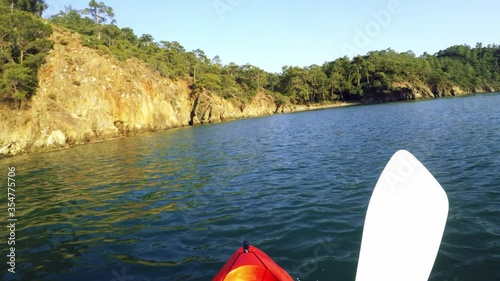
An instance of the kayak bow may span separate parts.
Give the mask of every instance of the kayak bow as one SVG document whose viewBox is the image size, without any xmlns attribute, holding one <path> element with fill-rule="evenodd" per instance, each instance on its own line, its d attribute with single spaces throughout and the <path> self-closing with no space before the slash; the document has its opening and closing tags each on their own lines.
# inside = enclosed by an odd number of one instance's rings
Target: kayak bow
<svg viewBox="0 0 500 281">
<path fill-rule="evenodd" d="M 288 273 L 273 261 L 267 254 L 255 247 L 250 245 L 245 241 L 242 246 L 233 254 L 223 267 L 213 279 L 213 281 L 291 281 L 293 280 Z"/>
</svg>

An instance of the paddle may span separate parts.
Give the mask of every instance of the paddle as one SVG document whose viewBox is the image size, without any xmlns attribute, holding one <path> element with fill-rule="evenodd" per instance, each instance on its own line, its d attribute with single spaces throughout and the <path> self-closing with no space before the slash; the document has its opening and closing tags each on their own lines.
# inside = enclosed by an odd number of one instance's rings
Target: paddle
<svg viewBox="0 0 500 281">
<path fill-rule="evenodd" d="M 383 171 L 376 185 L 369 203 L 364 226 L 356 277 L 356 281 L 377 280 L 389 281 L 394 280 L 404 280 L 423 281 L 428 279 L 431 271 L 440 245 L 446 222 L 448 211 L 448 200 L 446 194 L 438 182 L 426 168 L 408 151 L 400 150 L 394 154 Z"/>
</svg>

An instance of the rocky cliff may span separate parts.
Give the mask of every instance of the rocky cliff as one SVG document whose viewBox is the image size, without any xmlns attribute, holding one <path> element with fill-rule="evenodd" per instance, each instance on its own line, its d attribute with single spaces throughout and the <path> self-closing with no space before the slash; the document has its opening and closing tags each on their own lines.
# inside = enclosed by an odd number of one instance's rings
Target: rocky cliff
<svg viewBox="0 0 500 281">
<path fill-rule="evenodd" d="M 229 101 L 207 92 L 193 93 L 186 82 L 174 81 L 161 77 L 139 60 L 119 61 L 112 57 L 81 45 L 79 36 L 63 29 L 57 28 L 50 38 L 56 44 L 39 71 L 39 85 L 36 95 L 20 110 L 13 110 L 4 105 L 0 109 L 0 155 L 13 155 L 45 151 L 148 131 L 152 131 L 198 124 L 298 110 L 304 108 L 297 106 L 277 107 L 273 97 L 259 92 L 249 104 L 244 105 Z"/>
<path fill-rule="evenodd" d="M 392 89 L 391 93 L 378 95 L 376 97 L 362 100 L 365 103 L 373 103 L 386 102 L 403 101 L 425 99 L 455 96 L 459 96 L 474 93 L 487 93 L 496 92 L 500 90 L 492 87 L 481 88 L 477 88 L 469 90 L 465 90 L 455 85 L 448 85 L 430 86 L 420 81 L 416 81 L 412 82 L 397 82 L 392 84 Z"/>
<path fill-rule="evenodd" d="M 397 82 L 392 84 L 392 91 L 387 94 L 382 94 L 363 99 L 363 103 L 373 103 L 386 102 L 403 101 L 425 99 L 454 96 L 464 95 L 470 93 L 455 85 L 442 85 L 438 87 L 431 87 L 420 81 L 415 82 Z M 477 89 L 473 92 L 493 92 L 493 89 Z"/>
</svg>

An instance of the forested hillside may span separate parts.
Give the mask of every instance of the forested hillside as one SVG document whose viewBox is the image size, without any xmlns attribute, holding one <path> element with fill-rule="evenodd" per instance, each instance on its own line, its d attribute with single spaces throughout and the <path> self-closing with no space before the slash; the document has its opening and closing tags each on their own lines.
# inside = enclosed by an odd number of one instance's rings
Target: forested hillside
<svg viewBox="0 0 500 281">
<path fill-rule="evenodd" d="M 233 98 L 245 102 L 259 91 L 275 93 L 279 102 L 290 102 L 299 104 L 325 102 L 340 100 L 344 101 L 355 100 L 375 101 L 382 100 L 400 90 L 397 86 L 401 83 L 419 84 L 429 87 L 435 96 L 447 95 L 446 90 L 456 86 L 460 87 L 463 92 L 489 91 L 500 88 L 500 47 L 496 45 L 483 46 L 480 42 L 474 47 L 463 45 L 452 46 L 435 54 L 424 54 L 418 57 L 410 51 L 399 54 L 391 49 L 371 52 L 364 56 L 358 56 L 351 59 L 344 57 L 323 64 L 304 67 L 294 66 L 284 66 L 281 73 L 269 73 L 256 66 L 248 64 L 240 66 L 233 63 L 222 65 L 219 57 L 209 58 L 199 49 L 187 52 L 179 42 L 156 40 L 149 34 L 136 36 L 131 28 L 118 28 L 114 23 L 114 14 L 112 8 L 91 1 L 90 8 L 79 10 L 69 8 L 52 17 L 53 22 L 79 32 L 85 36 L 84 45 L 97 49 L 104 53 L 110 53 L 123 60 L 133 57 L 138 57 L 164 76 L 174 79 L 186 79 L 192 83 L 193 90 L 206 89 L 225 98 Z M 400 100 L 413 98 L 404 94 L 394 97 Z"/>
<path fill-rule="evenodd" d="M 48 40 L 48 36 L 52 33 L 52 29 L 50 25 L 42 22 L 39 17 L 46 6 L 42 1 L 17 1 L 3 0 L 0 3 L 0 100 L 14 102 L 19 109 L 22 101 L 28 99 L 35 94 L 38 81 L 37 76 L 38 69 L 48 52 L 52 47 L 52 42 Z"/>
<path fill-rule="evenodd" d="M 101 2 L 90 1 L 89 6 L 78 9 L 70 7 L 50 17 L 50 23 L 39 18 L 46 6 L 43 0 L 2 0 L 0 19 L 0 75 L 0 96 L 3 101 L 16 101 L 19 108 L 22 100 L 26 100 L 36 93 L 37 70 L 53 44 L 47 39 L 51 32 L 51 24 L 66 27 L 82 35 L 82 44 L 96 50 L 102 55 L 111 55 L 123 61 L 133 58 L 139 58 L 164 77 L 188 82 L 193 92 L 208 91 L 229 100 L 233 100 L 243 104 L 248 103 L 255 94 L 260 91 L 274 96 L 277 104 L 305 104 L 338 101 L 352 101 L 373 102 L 403 100 L 478 92 L 500 90 L 500 46 L 493 44 L 484 46 L 480 43 L 473 47 L 462 45 L 453 46 L 434 54 L 416 55 L 410 51 L 399 53 L 390 49 L 370 52 L 365 55 L 352 58 L 344 57 L 318 65 L 304 66 L 284 66 L 281 73 L 269 73 L 253 65 L 222 64 L 220 57 L 208 58 L 201 49 L 187 51 L 179 42 L 158 40 L 148 34 L 136 35 L 131 28 L 117 28 L 113 9 Z"/>
</svg>

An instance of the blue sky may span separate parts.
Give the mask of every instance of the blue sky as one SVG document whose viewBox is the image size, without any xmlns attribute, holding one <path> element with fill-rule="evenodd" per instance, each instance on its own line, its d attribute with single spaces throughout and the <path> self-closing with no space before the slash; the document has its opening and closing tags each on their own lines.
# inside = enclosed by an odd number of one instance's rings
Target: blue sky
<svg viewBox="0 0 500 281">
<path fill-rule="evenodd" d="M 399 52 L 411 50 L 418 55 L 427 52 L 432 54 L 451 45 L 464 44 L 475 46 L 476 42 L 500 44 L 497 19 L 500 8 L 500 1 L 494 0 L 457 1 L 403 0 L 240 0 L 143 0 L 139 1 L 103 0 L 105 4 L 114 8 L 118 27 L 131 27 L 138 36 L 145 33 L 150 34 L 158 41 L 177 41 L 189 51 L 199 48 L 210 58 L 219 55 L 223 63 L 251 64 L 272 72 L 281 72 L 282 65 L 307 66 L 333 60 L 346 55 L 363 55 L 372 50 L 393 49 Z M 89 0 L 45 0 L 49 7 L 44 15 L 52 15 L 70 5 L 74 8 L 81 9 L 88 6 Z"/>
</svg>

